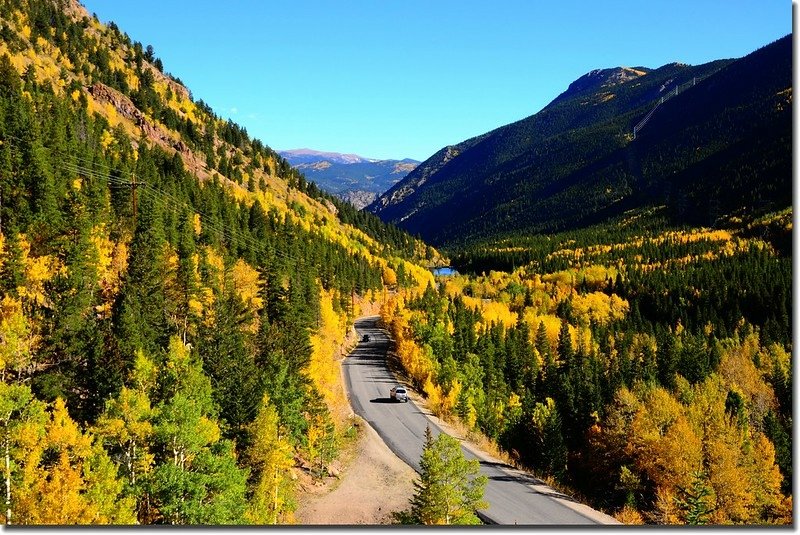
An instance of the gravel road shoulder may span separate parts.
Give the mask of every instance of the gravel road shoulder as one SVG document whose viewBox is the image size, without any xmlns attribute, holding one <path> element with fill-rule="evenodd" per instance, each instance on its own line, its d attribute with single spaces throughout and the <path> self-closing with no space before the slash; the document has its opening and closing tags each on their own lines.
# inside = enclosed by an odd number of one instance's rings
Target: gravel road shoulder
<svg viewBox="0 0 800 535">
<path fill-rule="evenodd" d="M 355 452 L 343 468 L 339 479 L 320 487 L 310 489 L 301 497 L 300 506 L 295 513 L 297 523 L 307 525 L 376 525 L 392 523 L 391 513 L 408 508 L 416 472 L 395 455 L 368 424 L 359 421 L 359 438 L 355 446 Z"/>
</svg>

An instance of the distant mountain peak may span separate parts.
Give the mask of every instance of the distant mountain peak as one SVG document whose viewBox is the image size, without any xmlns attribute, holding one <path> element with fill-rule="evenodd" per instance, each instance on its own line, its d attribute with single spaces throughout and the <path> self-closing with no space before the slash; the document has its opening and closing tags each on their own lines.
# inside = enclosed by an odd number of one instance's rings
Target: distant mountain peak
<svg viewBox="0 0 800 535">
<path fill-rule="evenodd" d="M 283 150 L 277 152 L 284 157 L 301 158 L 309 160 L 315 159 L 318 160 L 325 160 L 333 162 L 346 164 L 353 163 L 357 163 L 374 160 L 350 153 L 350 154 L 320 151 L 306 148 L 301 148 L 297 149 Z"/>
<path fill-rule="evenodd" d="M 567 90 L 562 96 L 567 96 L 586 91 L 593 91 L 602 88 L 612 87 L 647 74 L 651 69 L 644 67 L 620 67 L 597 69 L 593 70 L 582 76 L 570 84 Z"/>
<path fill-rule="evenodd" d="M 302 172 L 310 180 L 314 182 L 323 190 L 338 196 L 360 209 L 374 201 L 377 196 L 387 190 L 416 168 L 419 162 L 408 158 L 402 160 L 366 158 L 355 154 L 344 154 L 303 148 L 277 152 L 291 165 Z"/>
</svg>

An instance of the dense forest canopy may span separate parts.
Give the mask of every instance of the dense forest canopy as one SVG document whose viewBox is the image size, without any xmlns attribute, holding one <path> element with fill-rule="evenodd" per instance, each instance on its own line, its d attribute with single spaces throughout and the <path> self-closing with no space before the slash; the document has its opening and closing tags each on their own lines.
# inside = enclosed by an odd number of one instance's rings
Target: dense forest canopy
<svg viewBox="0 0 800 535">
<path fill-rule="evenodd" d="M 479 137 L 440 155 L 434 174 L 463 158 L 508 146 L 526 153 L 496 172 L 498 195 L 530 195 L 550 186 L 525 179 L 546 152 L 552 173 L 569 178 L 540 207 L 562 207 L 561 215 L 506 203 L 459 242 L 459 222 L 442 230 L 461 275 L 435 279 L 427 268 L 445 262 L 438 251 L 394 226 L 323 193 L 245 129 L 221 118 L 165 70 L 155 51 L 65 0 L 0 0 L 0 435 L 6 522 L 20 524 L 264 524 L 293 522 L 298 478 L 323 477 L 350 428 L 337 360 L 354 317 L 378 303 L 406 376 L 433 411 L 495 441 L 510 457 L 629 523 L 749 524 L 792 523 L 792 219 L 789 156 L 791 103 L 786 38 L 741 60 L 699 66 L 705 78 L 693 91 L 705 99 L 671 99 L 670 106 L 689 106 L 691 114 L 662 113 L 633 141 L 584 143 L 591 132 L 620 132 L 647 108 L 659 79 L 699 74 L 676 64 L 637 74 L 639 82 L 581 114 L 580 99 L 597 97 L 591 87 L 575 86 L 545 111 L 555 121 L 539 152 L 527 152 L 512 137 Z M 577 143 L 604 165 L 568 169 L 563 151 Z M 610 211 L 589 200 L 599 175 L 610 177 L 596 200 L 632 193 Z M 632 183 L 619 162 L 637 150 L 642 173 Z M 483 208 L 465 202 L 461 215 Z"/>
<path fill-rule="evenodd" d="M 652 213 L 631 213 L 625 220 L 567 233 L 484 244 L 455 257 L 455 264 L 463 274 L 440 279 L 437 287 L 399 295 L 382 309 L 383 320 L 397 341 L 397 354 L 411 381 L 426 394 L 433 411 L 442 416 L 458 418 L 474 431 L 489 437 L 521 464 L 566 485 L 626 523 L 757 524 L 791 522 L 792 479 L 791 250 L 791 209 L 750 221 L 732 218 L 725 229 L 664 227 L 664 218 Z M 505 266 L 507 271 L 488 270 L 491 265 Z"/>
<path fill-rule="evenodd" d="M 237 524 L 291 522 L 297 474 L 320 477 L 336 455 L 348 413 L 335 358 L 355 314 L 387 287 L 425 286 L 433 278 L 423 265 L 438 260 L 438 252 L 406 234 L 323 193 L 242 127 L 221 119 L 164 70 L 152 49 L 132 40 L 112 24 L 106 28 L 74 2 L 0 2 L 0 385 L 6 522 L 22 524 L 109 523 Z"/>
</svg>

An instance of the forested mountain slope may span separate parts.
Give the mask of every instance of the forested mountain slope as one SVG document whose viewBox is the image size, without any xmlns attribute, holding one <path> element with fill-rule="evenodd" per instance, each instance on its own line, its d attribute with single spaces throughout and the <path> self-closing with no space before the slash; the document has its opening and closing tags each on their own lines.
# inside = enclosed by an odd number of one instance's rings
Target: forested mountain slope
<svg viewBox="0 0 800 535">
<path fill-rule="evenodd" d="M 607 69 L 587 73 L 538 114 L 437 152 L 369 209 L 456 252 L 451 262 L 460 274 L 444 277 L 423 293 L 399 292 L 382 309 L 382 317 L 397 341 L 397 354 L 412 383 L 425 393 L 432 411 L 444 418 L 458 417 L 466 428 L 485 435 L 520 464 L 578 491 L 589 503 L 630 524 L 790 524 L 793 512 L 792 296 L 791 35 L 736 61 L 719 61 L 696 67 L 674 64 L 655 69 Z M 634 138 L 632 131 L 661 101 L 665 98 Z"/>
<path fill-rule="evenodd" d="M 426 394 L 431 411 L 444 418 L 457 416 L 467 428 L 486 435 L 516 461 L 579 492 L 583 499 L 628 524 L 790 524 L 793 510 L 792 481 L 792 208 L 754 219 L 728 218 L 717 228 L 667 228 L 664 215 L 634 211 L 615 221 L 573 231 L 485 243 L 460 253 L 453 263 L 464 274 L 440 278 L 438 289 L 394 295 L 381 312 L 397 343 L 397 354 L 411 381 Z"/>
<path fill-rule="evenodd" d="M 360 303 L 388 287 L 427 286 L 432 276 L 421 264 L 438 259 L 436 251 L 374 217 L 323 194 L 270 149 L 233 122 L 223 120 L 164 69 L 152 49 L 132 40 L 112 23 L 107 28 L 75 2 L 64 0 L 0 1 L 0 398 L 7 522 L 20 524 L 131 523 L 222 524 L 290 522 L 297 476 L 320 477 L 334 456 L 347 412 L 335 354 Z"/>
<path fill-rule="evenodd" d="M 579 228 L 638 207 L 667 205 L 673 223 L 710 224 L 719 216 L 739 211 L 758 212 L 785 207 L 791 204 L 791 35 L 737 60 L 722 60 L 699 66 L 672 64 L 656 69 L 611 69 L 587 74 L 537 114 L 436 153 L 367 209 L 436 244 L 460 245 L 484 238 Z M 632 128 L 664 97 L 680 85 L 681 91 L 661 105 L 634 141 Z"/>
</svg>

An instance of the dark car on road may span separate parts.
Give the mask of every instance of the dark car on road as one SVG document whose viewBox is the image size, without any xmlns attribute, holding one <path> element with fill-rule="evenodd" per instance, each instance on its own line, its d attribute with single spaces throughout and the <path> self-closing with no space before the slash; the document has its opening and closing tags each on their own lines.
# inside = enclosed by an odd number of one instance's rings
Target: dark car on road
<svg viewBox="0 0 800 535">
<path fill-rule="evenodd" d="M 390 390 L 390 398 L 395 401 L 402 402 L 408 402 L 408 395 L 406 389 L 402 386 L 396 386 Z"/>
<path fill-rule="evenodd" d="M 369 335 L 365 334 L 362 338 L 362 342 L 369 342 L 370 340 L 370 339 Z"/>
</svg>

